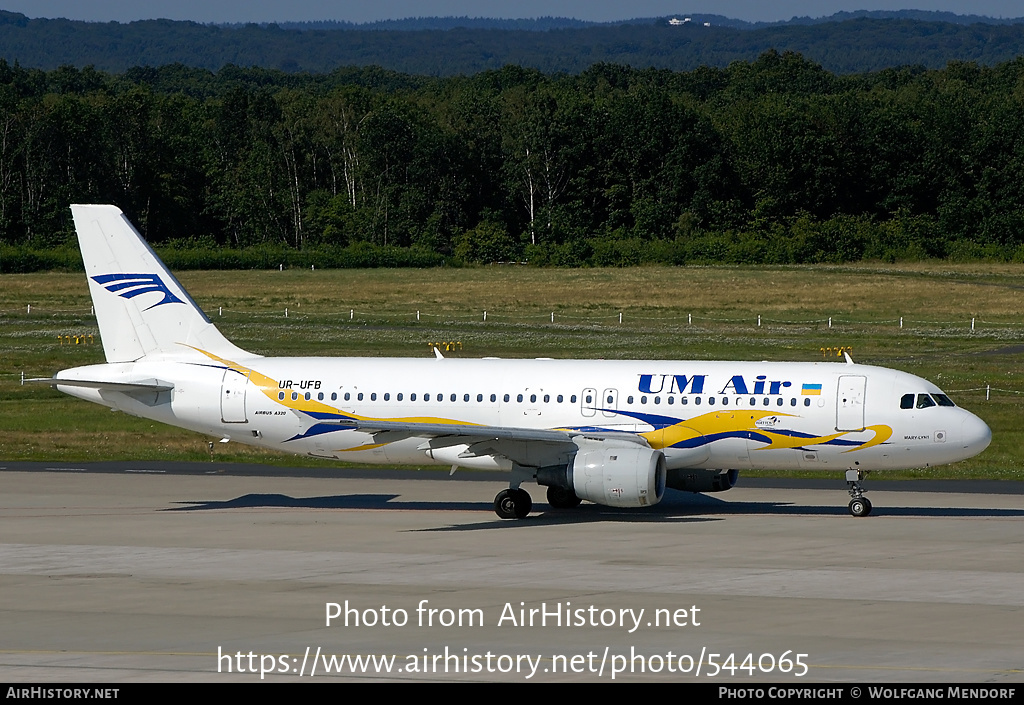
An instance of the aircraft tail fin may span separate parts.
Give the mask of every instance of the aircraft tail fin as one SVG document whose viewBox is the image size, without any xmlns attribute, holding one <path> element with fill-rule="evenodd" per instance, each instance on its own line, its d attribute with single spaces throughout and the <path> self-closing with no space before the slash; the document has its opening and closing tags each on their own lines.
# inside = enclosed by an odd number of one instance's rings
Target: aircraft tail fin
<svg viewBox="0 0 1024 705">
<path fill-rule="evenodd" d="M 132 225 L 120 209 L 111 205 L 71 205 L 73 216 L 107 362 L 129 362 L 145 358 L 186 359 L 203 358 L 199 350 L 230 358 L 253 356 L 234 345 L 221 334 Z"/>
</svg>

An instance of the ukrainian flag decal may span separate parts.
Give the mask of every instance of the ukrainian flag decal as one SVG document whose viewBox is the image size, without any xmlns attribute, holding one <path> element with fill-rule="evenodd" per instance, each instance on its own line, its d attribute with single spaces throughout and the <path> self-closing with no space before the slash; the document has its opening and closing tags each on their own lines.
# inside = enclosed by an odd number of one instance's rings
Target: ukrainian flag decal
<svg viewBox="0 0 1024 705">
<path fill-rule="evenodd" d="M 817 396 L 821 394 L 822 384 L 802 384 L 801 393 L 803 395 L 808 395 Z"/>
</svg>

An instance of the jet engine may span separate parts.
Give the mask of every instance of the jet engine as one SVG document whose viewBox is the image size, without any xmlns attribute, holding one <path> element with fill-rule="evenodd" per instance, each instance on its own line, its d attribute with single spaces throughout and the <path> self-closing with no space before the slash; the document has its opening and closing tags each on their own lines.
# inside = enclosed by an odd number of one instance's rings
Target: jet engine
<svg viewBox="0 0 1024 705">
<path fill-rule="evenodd" d="M 651 506 L 660 502 L 665 493 L 667 469 L 662 451 L 636 446 L 632 447 L 614 447 L 582 448 L 567 466 L 554 466 L 539 469 L 536 476 L 538 484 L 570 491 L 580 498 L 602 505 L 618 507 L 638 507 Z"/>
<path fill-rule="evenodd" d="M 738 482 L 738 470 L 732 469 L 691 469 L 682 468 L 667 471 L 667 484 L 669 488 L 697 493 L 703 493 L 724 491 L 732 488 Z"/>
</svg>

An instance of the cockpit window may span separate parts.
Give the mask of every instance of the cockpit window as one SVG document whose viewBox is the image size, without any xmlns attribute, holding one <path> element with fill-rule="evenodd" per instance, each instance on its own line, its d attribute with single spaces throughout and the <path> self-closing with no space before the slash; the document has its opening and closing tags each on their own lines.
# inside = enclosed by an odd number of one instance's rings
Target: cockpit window
<svg viewBox="0 0 1024 705">
<path fill-rule="evenodd" d="M 935 406 L 936 404 L 928 394 L 918 394 L 917 399 L 917 408 L 922 409 Z"/>
<path fill-rule="evenodd" d="M 932 394 L 933 399 L 937 402 L 939 406 L 950 407 L 955 407 L 954 403 L 947 395 L 943 394 Z"/>
<path fill-rule="evenodd" d="M 901 397 L 900 406 L 901 409 L 912 409 L 914 406 L 915 394 L 906 394 Z"/>
</svg>

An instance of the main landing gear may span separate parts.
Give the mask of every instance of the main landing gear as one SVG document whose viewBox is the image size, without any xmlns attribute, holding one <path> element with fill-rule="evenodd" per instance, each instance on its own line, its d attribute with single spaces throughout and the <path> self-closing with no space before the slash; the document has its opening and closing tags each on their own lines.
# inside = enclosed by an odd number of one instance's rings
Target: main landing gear
<svg viewBox="0 0 1024 705">
<path fill-rule="evenodd" d="M 512 471 L 512 477 L 509 488 L 501 491 L 496 496 L 494 502 L 494 509 L 498 517 L 502 519 L 524 519 L 532 509 L 532 500 L 528 492 L 520 488 L 521 483 L 534 477 L 536 470 L 532 468 L 527 468 L 514 464 Z"/>
<path fill-rule="evenodd" d="M 520 488 L 509 488 L 498 493 L 494 501 L 494 508 L 497 515 L 503 519 L 521 519 L 526 517 L 532 509 L 532 500 L 528 492 Z M 547 491 L 547 502 L 553 509 L 571 509 L 576 507 L 583 501 L 571 490 L 553 486 L 548 486 Z"/>
<path fill-rule="evenodd" d="M 849 512 L 855 517 L 864 517 L 870 515 L 872 508 L 872 504 L 864 495 L 864 490 L 861 483 L 867 473 L 863 471 L 855 470 L 847 470 L 846 477 L 849 493 L 852 499 L 849 504 Z"/>
<path fill-rule="evenodd" d="M 529 514 L 532 508 L 532 500 L 528 492 L 519 488 L 511 488 L 500 491 L 496 496 L 494 502 L 494 508 L 498 517 L 502 519 L 523 519 Z"/>
<path fill-rule="evenodd" d="M 572 490 L 556 486 L 548 486 L 546 493 L 548 503 L 552 508 L 559 509 L 572 509 L 579 505 L 582 501 Z"/>
</svg>

